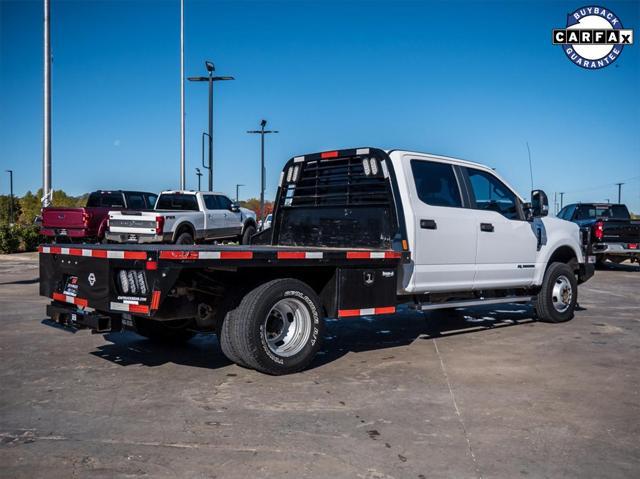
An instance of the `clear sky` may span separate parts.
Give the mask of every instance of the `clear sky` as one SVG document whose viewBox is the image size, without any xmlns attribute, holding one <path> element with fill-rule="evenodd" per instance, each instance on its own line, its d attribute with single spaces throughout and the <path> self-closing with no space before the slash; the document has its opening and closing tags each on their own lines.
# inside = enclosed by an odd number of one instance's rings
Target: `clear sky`
<svg viewBox="0 0 640 479">
<path fill-rule="evenodd" d="M 373 146 L 411 149 L 464 158 L 492 165 L 526 197 L 530 188 L 526 143 L 530 144 L 534 165 L 534 183 L 549 193 L 566 191 L 565 202 L 616 199 L 615 182 L 624 181 L 623 200 L 640 213 L 640 2 L 605 2 L 636 35 L 636 44 L 626 48 L 613 66 L 590 72 L 571 64 L 559 46 L 551 45 L 551 29 L 564 27 L 567 13 L 584 5 L 580 2 L 261 2 L 186 1 L 186 75 L 204 75 L 204 59 L 214 60 L 219 75 L 234 75 L 238 80 L 216 84 L 214 111 L 215 189 L 235 195 L 235 183 L 242 183 L 241 198 L 259 194 L 259 136 L 245 134 L 264 118 L 281 134 L 267 136 L 267 196 L 274 195 L 281 165 L 292 156 L 342 147 Z M 147 1 L 51 1 L 51 36 L 53 55 L 53 187 L 76 195 L 96 189 L 128 188 L 155 191 L 179 186 L 179 0 Z M 42 136 L 42 2 L 0 0 L 0 165 L 14 170 L 17 195 L 41 186 Z M 187 187 L 196 187 L 194 169 L 200 163 L 200 136 L 207 122 L 206 85 L 187 83 Z M 3 171 L 0 192 L 8 193 L 8 179 Z"/>
</svg>

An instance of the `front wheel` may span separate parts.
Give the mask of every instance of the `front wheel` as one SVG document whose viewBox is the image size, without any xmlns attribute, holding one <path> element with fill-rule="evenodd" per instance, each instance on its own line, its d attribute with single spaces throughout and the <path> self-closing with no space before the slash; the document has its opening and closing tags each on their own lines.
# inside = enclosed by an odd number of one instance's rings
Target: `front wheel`
<svg viewBox="0 0 640 479">
<path fill-rule="evenodd" d="M 235 351 L 242 359 L 245 364 L 261 372 L 274 375 L 281 375 L 297 372 L 308 366 L 320 348 L 324 333 L 324 322 L 322 316 L 322 306 L 315 292 L 307 284 L 295 279 L 286 278 L 273 280 L 259 286 L 245 295 L 238 307 L 234 311 L 228 326 L 230 335 Z"/>
<path fill-rule="evenodd" d="M 574 272 L 567 264 L 556 262 L 550 265 L 545 273 L 541 288 L 534 302 L 534 306 L 537 316 L 540 321 L 555 323 L 564 322 L 573 318 L 578 295 L 577 282 Z"/>
<path fill-rule="evenodd" d="M 256 233 L 256 228 L 252 225 L 248 225 L 244 230 L 244 231 L 241 238 L 241 244 L 244 245 L 250 245 L 252 236 Z"/>
</svg>

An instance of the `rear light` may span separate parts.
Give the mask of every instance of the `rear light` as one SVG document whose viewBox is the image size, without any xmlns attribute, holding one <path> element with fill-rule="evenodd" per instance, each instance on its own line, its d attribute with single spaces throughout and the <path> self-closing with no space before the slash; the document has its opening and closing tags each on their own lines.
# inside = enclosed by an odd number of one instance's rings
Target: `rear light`
<svg viewBox="0 0 640 479">
<path fill-rule="evenodd" d="M 145 273 L 139 270 L 121 270 L 118 274 L 118 279 L 120 288 L 123 294 L 130 294 L 135 295 L 137 294 L 146 295 L 148 290 Z"/>
<path fill-rule="evenodd" d="M 159 235 L 163 234 L 163 231 L 165 219 L 163 216 L 157 216 L 155 220 L 156 220 L 155 235 Z"/>
<path fill-rule="evenodd" d="M 87 212 L 83 212 L 82 215 L 82 221 L 85 226 L 88 226 L 89 223 L 91 218 L 91 213 Z"/>
<path fill-rule="evenodd" d="M 628 245 L 628 249 L 638 249 L 638 243 L 629 243 Z"/>
<path fill-rule="evenodd" d="M 598 240 L 602 240 L 604 235 L 603 231 L 604 223 L 601 221 L 599 221 L 595 223 L 594 228 L 594 235 Z"/>
</svg>

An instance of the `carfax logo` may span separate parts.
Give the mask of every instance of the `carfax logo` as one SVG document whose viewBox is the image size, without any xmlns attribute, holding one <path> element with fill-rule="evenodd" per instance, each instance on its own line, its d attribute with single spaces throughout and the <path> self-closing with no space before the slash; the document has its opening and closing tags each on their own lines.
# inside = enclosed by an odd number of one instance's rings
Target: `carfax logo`
<svg viewBox="0 0 640 479">
<path fill-rule="evenodd" d="M 578 9 L 567 15 L 566 29 L 553 29 L 553 45 L 561 45 L 568 58 L 575 64 L 586 69 L 598 69 L 611 65 L 620 55 L 624 46 L 633 44 L 633 30 L 624 28 L 618 16 L 610 10 L 599 6 L 586 6 Z"/>
</svg>

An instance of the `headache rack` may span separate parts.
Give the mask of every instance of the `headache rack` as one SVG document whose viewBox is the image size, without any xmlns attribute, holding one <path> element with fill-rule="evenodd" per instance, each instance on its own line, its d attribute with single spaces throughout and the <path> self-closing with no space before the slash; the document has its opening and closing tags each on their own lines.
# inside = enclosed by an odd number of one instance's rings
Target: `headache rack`
<svg viewBox="0 0 640 479">
<path fill-rule="evenodd" d="M 344 247 L 391 248 L 393 239 L 398 233 L 397 215 L 390 181 L 388 157 L 383 151 L 366 148 L 321 153 L 294 158 L 287 163 L 283 172 L 275 207 L 272 241 L 280 245 Z"/>
</svg>

